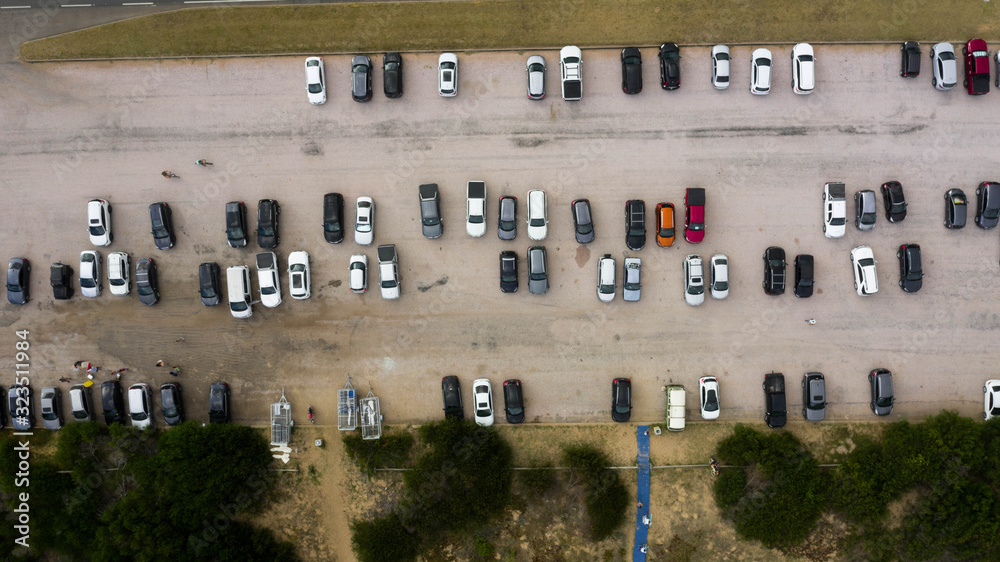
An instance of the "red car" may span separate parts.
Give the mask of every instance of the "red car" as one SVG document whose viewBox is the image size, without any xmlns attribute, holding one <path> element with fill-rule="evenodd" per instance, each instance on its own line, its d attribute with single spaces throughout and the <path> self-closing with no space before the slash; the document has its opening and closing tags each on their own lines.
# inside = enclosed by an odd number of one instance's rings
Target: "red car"
<svg viewBox="0 0 1000 562">
<path fill-rule="evenodd" d="M 981 39 L 970 39 L 963 48 L 963 52 L 965 60 L 965 79 L 964 84 L 969 95 L 981 95 L 989 92 L 990 82 L 990 70 L 989 55 L 986 42 Z"/>
<path fill-rule="evenodd" d="M 686 190 L 685 203 L 686 207 L 685 222 L 685 240 L 692 244 L 702 242 L 704 238 L 705 220 L 705 211 L 704 207 L 705 203 L 705 190 L 702 188 L 689 188 Z"/>
</svg>

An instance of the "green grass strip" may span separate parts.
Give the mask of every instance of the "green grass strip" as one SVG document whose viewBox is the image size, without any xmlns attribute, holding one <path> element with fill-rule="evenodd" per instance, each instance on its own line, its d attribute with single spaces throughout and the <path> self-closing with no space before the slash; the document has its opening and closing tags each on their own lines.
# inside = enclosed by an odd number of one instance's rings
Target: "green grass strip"
<svg viewBox="0 0 1000 562">
<path fill-rule="evenodd" d="M 25 43 L 20 56 L 27 61 L 85 59 L 365 52 L 548 48 L 572 44 L 587 46 L 654 45 L 668 40 L 681 44 L 873 41 L 958 41 L 973 37 L 998 38 L 998 3 L 975 0 L 952 2 L 925 0 L 674 0 L 505 0 L 412 2 L 184 9 L 132 19 Z"/>
</svg>

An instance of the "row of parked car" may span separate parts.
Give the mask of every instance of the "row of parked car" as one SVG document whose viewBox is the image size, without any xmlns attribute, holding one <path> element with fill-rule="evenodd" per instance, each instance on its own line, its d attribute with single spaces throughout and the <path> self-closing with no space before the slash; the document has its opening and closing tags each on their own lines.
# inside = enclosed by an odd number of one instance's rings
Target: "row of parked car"
<svg viewBox="0 0 1000 562">
<path fill-rule="evenodd" d="M 129 386 L 127 392 L 128 402 L 126 406 L 124 393 L 121 384 L 115 380 L 103 382 L 100 388 L 101 400 L 100 404 L 105 424 L 124 423 L 128 418 L 134 427 L 146 430 L 153 422 L 153 393 L 149 384 L 137 383 Z M 16 384 L 9 387 L 7 397 L 8 407 L 13 429 L 20 431 L 32 430 L 35 422 L 34 397 L 30 385 Z M 43 387 L 39 399 L 40 413 L 45 429 L 59 430 L 65 422 L 61 388 L 56 387 Z M 170 382 L 160 386 L 160 413 L 165 425 L 176 425 L 185 421 L 185 416 L 180 383 Z M 96 414 L 89 387 L 83 384 L 75 384 L 69 390 L 69 413 L 73 421 L 84 422 L 95 421 Z M 208 413 L 210 423 L 230 423 L 230 387 L 225 382 L 215 382 L 209 388 Z M 6 417 L 2 405 L 4 392 L 0 388 L 0 427 L 6 427 Z"/>
<path fill-rule="evenodd" d="M 990 74 L 989 52 L 986 43 L 983 39 L 975 38 L 969 40 L 962 48 L 965 70 L 963 84 L 969 95 L 981 95 L 989 92 Z M 930 52 L 933 71 L 932 84 L 937 90 L 949 90 L 957 86 L 957 59 L 953 45 L 943 41 L 932 46 Z M 918 42 L 908 41 L 901 46 L 902 60 L 900 75 L 907 78 L 916 78 L 920 71 L 921 50 Z M 1000 89 L 1000 50 L 995 55 L 998 69 L 996 83 Z"/>
<path fill-rule="evenodd" d="M 854 277 L 855 290 L 859 296 L 868 296 L 878 292 L 878 279 L 874 255 L 870 247 L 862 245 L 852 249 L 850 255 Z M 918 244 L 901 244 L 897 251 L 900 272 L 898 284 L 903 291 L 910 293 L 919 291 L 922 286 L 923 272 L 922 268 L 921 249 Z M 778 246 L 767 247 L 763 255 L 764 267 L 763 291 L 768 295 L 783 295 L 786 287 L 786 259 L 784 250 Z M 796 297 L 807 298 L 813 294 L 814 276 L 814 257 L 808 254 L 799 254 L 794 259 L 794 293 Z"/>
</svg>

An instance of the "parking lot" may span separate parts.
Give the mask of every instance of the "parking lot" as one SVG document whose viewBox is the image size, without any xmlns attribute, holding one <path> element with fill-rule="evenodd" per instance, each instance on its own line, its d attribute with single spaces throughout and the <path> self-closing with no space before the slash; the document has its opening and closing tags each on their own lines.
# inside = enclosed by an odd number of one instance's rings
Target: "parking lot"
<svg viewBox="0 0 1000 562">
<path fill-rule="evenodd" d="M 659 89 L 655 48 L 642 48 L 644 91 L 635 97 L 621 93 L 618 50 L 584 50 L 584 100 L 572 103 L 560 100 L 557 52 L 546 52 L 548 98 L 525 99 L 525 53 L 460 53 L 458 97 L 444 100 L 436 94 L 436 54 L 405 54 L 405 95 L 388 101 L 376 71 L 374 100 L 363 105 L 350 100 L 349 56 L 325 56 L 329 102 L 316 108 L 305 101 L 303 57 L 34 65 L 13 69 L 0 84 L 0 171 L 0 258 L 25 257 L 32 262 L 32 301 L 24 307 L 0 305 L 0 344 L 8 350 L 3 373 L 13 374 L 15 330 L 30 329 L 32 386 L 37 390 L 69 375 L 74 360 L 90 360 L 108 371 L 129 366 L 122 384 L 171 382 L 168 366 L 180 366 L 188 417 L 207 420 L 207 385 L 221 379 L 232 386 L 234 422 L 263 424 L 283 387 L 301 424 L 311 403 L 321 424 L 335 424 L 336 391 L 350 377 L 364 395 L 372 383 L 387 423 L 415 423 L 441 418 L 441 376 L 459 376 L 469 416 L 472 379 L 490 377 L 501 409 L 500 383 L 509 377 L 523 380 L 528 422 L 610 422 L 610 388 L 613 377 L 632 377 L 635 421 L 663 420 L 666 383 L 686 386 L 689 419 L 697 419 L 697 380 L 706 374 L 719 377 L 723 420 L 762 420 L 762 376 L 774 370 L 787 376 L 790 421 L 801 420 L 799 380 L 809 370 L 827 375 L 828 420 L 872 419 L 866 373 L 879 366 L 895 375 L 896 405 L 890 418 L 919 418 L 946 408 L 979 418 L 984 380 L 994 378 L 1000 318 L 997 233 L 970 226 L 953 232 L 943 228 L 943 194 L 949 188 L 963 188 L 973 205 L 977 183 L 1000 178 L 994 159 L 999 92 L 977 97 L 932 89 L 926 42 L 923 73 L 915 80 L 899 78 L 899 46 L 816 46 L 817 87 L 810 97 L 792 94 L 788 46 L 774 47 L 773 93 L 760 97 L 749 94 L 749 47 L 733 47 L 733 85 L 723 92 L 711 89 L 709 48 L 682 48 L 682 86 L 674 92 Z M 238 251 L 227 246 L 222 212 L 227 201 L 245 200 L 252 220 L 260 198 L 276 198 L 282 206 L 279 256 L 285 302 L 273 310 L 257 305 L 250 321 L 234 320 L 225 306 L 205 308 L 198 299 L 197 264 L 253 265 L 256 243 Z M 59 260 L 78 270 L 80 252 L 89 249 L 84 208 L 88 199 L 107 198 L 113 205 L 114 250 L 159 263 L 161 302 L 146 308 L 135 296 L 82 298 L 56 303 L 47 282 L 47 266 Z M 376 247 L 323 241 L 321 199 L 326 192 L 344 193 L 349 223 L 357 196 L 375 199 L 375 243 L 398 246 L 403 296 L 396 302 L 379 298 L 376 269 L 366 295 L 353 295 L 346 284 L 349 255 L 364 252 L 374 265 Z M 821 194 L 825 181 L 846 182 L 851 216 L 853 192 L 900 180 L 909 204 L 906 221 L 889 225 L 881 209 L 875 229 L 831 241 L 822 234 Z M 496 239 L 496 200 L 503 194 L 517 195 L 519 221 L 530 189 L 544 189 L 548 195 L 550 292 L 542 297 L 527 292 L 524 223 L 512 243 Z M 706 239 L 698 245 L 655 246 L 652 210 L 658 202 L 674 202 L 682 218 L 685 187 L 707 189 Z M 816 259 L 816 291 L 810 299 L 765 296 L 761 288 L 763 250 L 772 244 Z M 728 299 L 690 308 L 683 300 L 681 262 L 688 253 L 729 255 L 731 288 Z M 416 186 L 432 181 L 440 185 L 445 235 L 434 241 L 421 236 Z M 922 245 L 925 277 L 921 292 L 906 295 L 897 286 L 896 248 L 904 242 Z M 871 245 L 878 263 L 880 292 L 867 299 L 854 294 L 850 248 Z M 465 184 L 484 179 L 488 193 L 487 236 L 475 240 L 465 233 Z M 287 255 L 305 249 L 311 256 L 313 297 L 297 302 L 287 297 Z M 154 249 L 146 207 L 162 200 L 171 205 L 178 244 L 168 252 Z M 627 199 L 645 199 L 648 243 L 640 252 L 626 250 L 623 209 Z M 583 196 L 592 202 L 597 240 L 583 247 L 574 241 L 569 202 Z M 618 259 L 619 293 L 611 305 L 596 299 L 597 259 L 606 252 Z M 625 255 L 643 258 L 642 297 L 639 303 L 622 302 L 620 268 Z M 513 295 L 498 291 L 498 253 L 511 248 L 521 257 L 521 289 Z M 199 157 L 215 162 L 209 169 L 194 166 Z M 161 170 L 173 170 L 181 179 L 163 179 Z"/>
</svg>

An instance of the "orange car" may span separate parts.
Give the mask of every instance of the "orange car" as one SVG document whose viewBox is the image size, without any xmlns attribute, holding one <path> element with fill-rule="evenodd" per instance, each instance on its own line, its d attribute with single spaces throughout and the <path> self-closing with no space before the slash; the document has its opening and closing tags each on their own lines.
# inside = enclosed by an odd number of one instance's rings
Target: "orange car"
<svg viewBox="0 0 1000 562">
<path fill-rule="evenodd" d="M 656 220 L 657 224 L 656 239 L 657 244 L 662 247 L 668 247 L 673 245 L 675 237 L 674 218 L 674 205 L 671 203 L 659 203 L 656 207 Z"/>
</svg>

